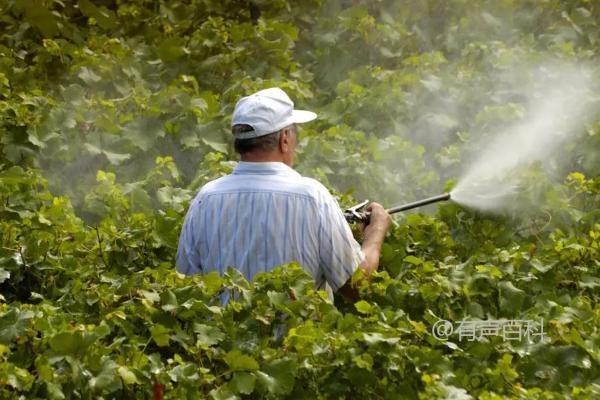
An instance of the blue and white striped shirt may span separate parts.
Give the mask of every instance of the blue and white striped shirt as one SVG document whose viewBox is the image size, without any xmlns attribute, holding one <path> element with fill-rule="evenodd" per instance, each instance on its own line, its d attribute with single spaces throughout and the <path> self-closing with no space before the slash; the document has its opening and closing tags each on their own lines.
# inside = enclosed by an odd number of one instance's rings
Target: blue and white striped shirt
<svg viewBox="0 0 600 400">
<path fill-rule="evenodd" d="M 315 279 L 316 289 L 325 289 L 331 297 L 331 289 L 337 290 L 348 280 L 365 257 L 360 246 L 354 238 L 337 202 L 324 186 L 314 179 L 303 177 L 291 168 L 281 162 L 239 162 L 232 174 L 210 182 L 203 187 L 190 205 L 182 228 L 177 255 L 177 270 L 185 274 L 217 271 L 222 275 L 229 266 L 236 268 L 250 281 L 257 272 L 269 271 L 278 266 L 296 260 Z"/>
</svg>

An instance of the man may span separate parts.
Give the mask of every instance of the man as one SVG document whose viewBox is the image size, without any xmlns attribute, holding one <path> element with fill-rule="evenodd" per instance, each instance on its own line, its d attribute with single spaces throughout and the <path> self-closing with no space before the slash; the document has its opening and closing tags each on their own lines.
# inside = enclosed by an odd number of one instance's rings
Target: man
<svg viewBox="0 0 600 400">
<path fill-rule="evenodd" d="M 203 187 L 190 205 L 181 233 L 177 255 L 177 270 L 185 274 L 216 271 L 222 274 L 229 267 L 235 267 L 251 280 L 256 273 L 270 270 L 282 264 L 297 261 L 315 280 L 317 289 L 325 289 L 332 299 L 332 291 L 343 289 L 341 293 L 351 293 L 350 279 L 357 268 L 362 268 L 367 276 L 377 270 L 381 247 L 391 219 L 388 213 L 378 203 L 371 203 L 368 208 L 371 213 L 370 223 L 364 228 L 364 240 L 362 246 L 356 242 L 337 202 L 322 184 L 312 179 L 303 177 L 292 169 L 297 142 L 296 124 L 307 122 L 317 118 L 311 111 L 294 110 L 294 104 L 282 89 L 270 88 L 240 99 L 233 112 L 232 127 L 235 149 L 242 157 L 232 174 L 210 182 Z"/>
</svg>

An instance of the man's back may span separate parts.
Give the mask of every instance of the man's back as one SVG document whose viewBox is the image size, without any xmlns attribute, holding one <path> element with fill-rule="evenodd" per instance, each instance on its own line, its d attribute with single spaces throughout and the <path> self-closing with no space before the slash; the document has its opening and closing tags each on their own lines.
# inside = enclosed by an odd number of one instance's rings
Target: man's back
<svg viewBox="0 0 600 400">
<path fill-rule="evenodd" d="M 362 246 L 356 242 L 339 206 L 329 192 L 317 181 L 302 177 L 292 169 L 297 143 L 297 124 L 309 122 L 317 117 L 314 112 L 295 109 L 293 101 L 280 88 L 269 88 L 241 98 L 236 104 L 232 117 L 232 130 L 235 151 L 240 154 L 241 161 L 232 174 L 207 184 L 200 191 L 190 206 L 181 233 L 177 255 L 177 270 L 185 274 L 217 271 L 222 275 L 228 267 L 238 268 L 249 280 L 259 273 L 296 260 L 314 278 L 317 289 L 326 289 L 332 298 L 332 291 L 344 287 L 343 293 L 353 295 L 349 279 L 359 266 L 367 276 L 377 269 L 382 244 L 391 219 L 380 204 L 371 203 L 367 209 L 370 213 L 370 222 L 364 229 Z"/>
<path fill-rule="evenodd" d="M 191 206 L 182 230 L 177 258 L 177 269 L 186 274 L 216 271 L 222 274 L 229 267 L 236 267 L 250 280 L 258 272 L 268 271 L 280 265 L 296 260 L 315 279 L 317 288 L 326 288 L 326 282 L 335 291 L 346 282 L 364 258 L 359 245 L 355 240 L 336 201 L 322 185 L 316 181 L 302 176 L 281 162 L 240 162 L 234 173 L 210 183 L 203 187 Z"/>
</svg>

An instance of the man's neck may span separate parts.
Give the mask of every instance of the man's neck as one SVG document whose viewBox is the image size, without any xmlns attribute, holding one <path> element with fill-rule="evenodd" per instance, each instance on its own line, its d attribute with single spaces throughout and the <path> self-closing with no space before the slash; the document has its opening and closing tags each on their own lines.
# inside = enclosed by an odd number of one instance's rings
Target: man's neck
<svg viewBox="0 0 600 400">
<path fill-rule="evenodd" d="M 248 162 L 281 162 L 285 164 L 283 157 L 279 154 L 271 153 L 257 153 L 251 152 L 253 153 L 246 153 L 241 156 L 241 161 Z"/>
</svg>

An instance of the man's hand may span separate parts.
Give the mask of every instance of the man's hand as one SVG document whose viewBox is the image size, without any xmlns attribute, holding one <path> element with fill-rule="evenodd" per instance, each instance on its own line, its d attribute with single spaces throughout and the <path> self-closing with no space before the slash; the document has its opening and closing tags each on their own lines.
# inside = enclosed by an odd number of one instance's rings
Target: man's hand
<svg viewBox="0 0 600 400">
<path fill-rule="evenodd" d="M 381 204 L 373 202 L 367 206 L 367 209 L 370 213 L 370 219 L 369 224 L 365 226 L 363 232 L 366 240 L 368 236 L 372 235 L 374 231 L 384 231 L 384 234 L 388 230 L 392 220 L 390 214 L 388 214 Z"/>
<path fill-rule="evenodd" d="M 367 276 L 378 269 L 379 259 L 383 242 L 392 220 L 390 214 L 388 214 L 381 204 L 373 202 L 368 205 L 367 209 L 370 213 L 370 220 L 369 224 L 365 226 L 363 233 L 364 239 L 361 247 L 365 256 L 365 260 L 360 266 L 366 273 Z"/>
<path fill-rule="evenodd" d="M 381 247 L 392 220 L 390 215 L 386 211 L 381 204 L 373 202 L 368 205 L 367 209 L 370 213 L 370 220 L 368 225 L 364 226 L 362 232 L 364 239 L 361 247 L 366 259 L 358 266 L 364 271 L 367 278 L 378 269 L 379 260 L 381 251 Z M 351 285 L 351 278 L 339 291 L 344 295 L 352 299 L 358 299 L 358 294 L 357 289 Z"/>
</svg>

